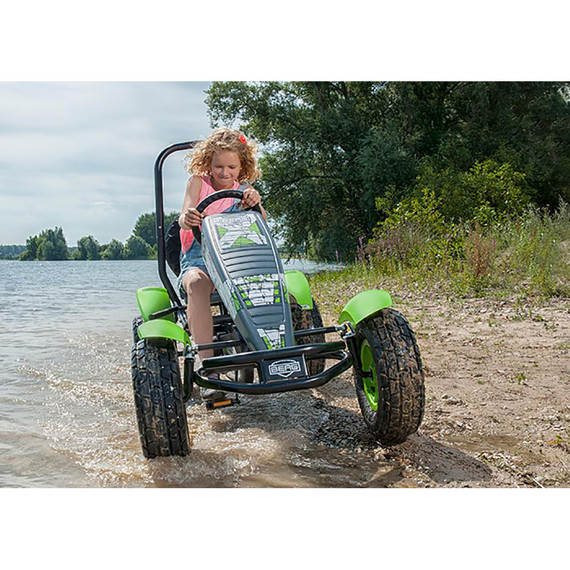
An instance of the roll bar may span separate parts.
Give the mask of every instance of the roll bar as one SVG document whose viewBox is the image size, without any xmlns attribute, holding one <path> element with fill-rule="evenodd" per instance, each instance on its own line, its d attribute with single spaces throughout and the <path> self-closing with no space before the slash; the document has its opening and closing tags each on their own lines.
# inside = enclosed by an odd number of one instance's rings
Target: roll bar
<svg viewBox="0 0 570 570">
<path fill-rule="evenodd" d="M 193 148 L 199 141 L 189 141 L 171 145 L 164 149 L 158 156 L 155 162 L 154 169 L 155 200 L 156 220 L 156 229 L 158 252 L 158 269 L 160 278 L 170 297 L 173 304 L 180 307 L 182 303 L 168 276 L 166 266 L 165 234 L 164 221 L 163 186 L 162 168 L 165 161 L 168 156 L 176 152 Z"/>
</svg>

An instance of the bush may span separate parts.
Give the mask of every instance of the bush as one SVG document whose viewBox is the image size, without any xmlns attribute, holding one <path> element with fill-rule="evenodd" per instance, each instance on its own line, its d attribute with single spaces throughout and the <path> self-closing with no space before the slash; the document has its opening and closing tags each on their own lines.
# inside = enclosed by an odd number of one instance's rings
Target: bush
<svg viewBox="0 0 570 570">
<path fill-rule="evenodd" d="M 509 163 L 499 163 L 493 160 L 486 160 L 474 164 L 468 172 L 458 172 L 448 169 L 439 169 L 429 161 L 424 161 L 413 192 L 417 196 L 425 196 L 426 192 L 433 194 L 433 198 L 437 203 L 437 210 L 445 220 L 452 221 L 472 220 L 484 225 L 506 218 L 520 215 L 530 203 L 531 191 L 528 187 L 525 175 L 513 169 Z"/>
<path fill-rule="evenodd" d="M 519 218 L 507 224 L 497 225 L 497 233 L 504 252 L 500 270 L 510 275 L 512 279 L 518 279 L 529 291 L 538 292 L 549 295 L 570 293 L 570 268 L 568 252 L 568 241 L 570 237 L 570 210 L 567 204 L 562 203 L 553 216 L 547 211 L 532 206 Z"/>
<path fill-rule="evenodd" d="M 359 248 L 356 265 L 381 275 L 400 278 L 424 286 L 436 283 L 460 293 L 481 293 L 488 290 L 544 295 L 570 294 L 570 208 L 563 202 L 554 214 L 530 205 L 519 217 L 504 212 L 496 216 L 497 210 L 489 206 L 493 215 L 485 216 L 483 223 L 478 218 L 454 224 L 446 223 L 437 208 L 440 202 L 433 191 L 425 189 L 422 199 L 409 200 L 399 205 L 376 231 L 374 239 L 364 248 Z"/>
</svg>

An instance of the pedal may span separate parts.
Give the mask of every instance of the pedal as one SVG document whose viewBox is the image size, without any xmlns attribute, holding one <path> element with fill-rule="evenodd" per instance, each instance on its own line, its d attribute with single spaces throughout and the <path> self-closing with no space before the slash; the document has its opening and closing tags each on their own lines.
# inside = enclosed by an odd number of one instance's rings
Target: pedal
<svg viewBox="0 0 570 570">
<path fill-rule="evenodd" d="M 239 399 L 236 393 L 234 397 L 228 397 L 223 399 L 217 400 L 206 400 L 206 409 L 211 410 L 227 407 L 237 404 L 239 404 Z"/>
</svg>

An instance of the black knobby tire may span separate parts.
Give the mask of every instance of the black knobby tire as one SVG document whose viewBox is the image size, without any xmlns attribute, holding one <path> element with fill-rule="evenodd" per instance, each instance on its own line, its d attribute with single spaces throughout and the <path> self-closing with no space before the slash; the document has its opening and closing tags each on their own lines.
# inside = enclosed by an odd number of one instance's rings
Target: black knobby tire
<svg viewBox="0 0 570 570">
<path fill-rule="evenodd" d="M 394 309 L 386 308 L 377 315 L 358 324 L 356 328 L 356 344 L 358 351 L 357 356 L 371 374 L 367 377 L 359 374 L 355 365 L 354 374 L 357 397 L 365 422 L 380 443 L 387 446 L 402 443 L 411 434 L 417 431 L 422 421 L 425 404 L 425 394 L 424 377 L 421 359 L 415 336 L 406 319 Z"/>
<path fill-rule="evenodd" d="M 144 456 L 148 458 L 171 456 L 186 456 L 189 452 L 189 439 L 186 412 L 183 400 L 183 391 L 176 347 L 173 342 L 144 339 L 139 341 L 133 346 L 131 362 L 135 405 L 141 443 Z"/>
<path fill-rule="evenodd" d="M 138 329 L 140 325 L 144 323 L 144 320 L 142 316 L 138 316 L 133 319 L 132 323 L 132 327 L 133 341 L 135 345 L 140 340 L 138 334 Z"/>
<path fill-rule="evenodd" d="M 297 304 L 291 304 L 291 313 L 293 326 L 294 330 L 305 330 L 315 328 L 319 328 L 323 326 L 323 321 L 317 304 L 313 299 L 313 309 L 304 309 Z M 325 359 L 314 359 L 312 360 L 307 360 L 307 372 L 312 376 L 319 374 L 325 370 Z M 321 343 L 325 343 L 325 333 L 302 337 L 298 337 L 296 341 L 298 345 Z"/>
</svg>

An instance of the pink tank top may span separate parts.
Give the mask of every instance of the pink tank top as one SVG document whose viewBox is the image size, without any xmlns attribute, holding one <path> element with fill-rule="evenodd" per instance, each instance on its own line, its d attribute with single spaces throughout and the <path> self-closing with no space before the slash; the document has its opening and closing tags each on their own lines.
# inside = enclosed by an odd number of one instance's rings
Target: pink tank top
<svg viewBox="0 0 570 570">
<path fill-rule="evenodd" d="M 206 215 L 210 215 L 227 211 L 236 203 L 237 198 L 224 198 L 209 205 L 204 212 Z M 187 230 L 181 229 L 180 234 L 182 253 L 184 253 L 189 250 L 194 240 L 194 236 L 192 230 Z M 209 195 L 216 191 L 213 187 L 209 176 L 202 176 L 202 183 L 198 202 L 200 202 Z M 240 184 L 238 181 L 235 181 L 231 189 L 235 190 L 239 188 Z"/>
</svg>

